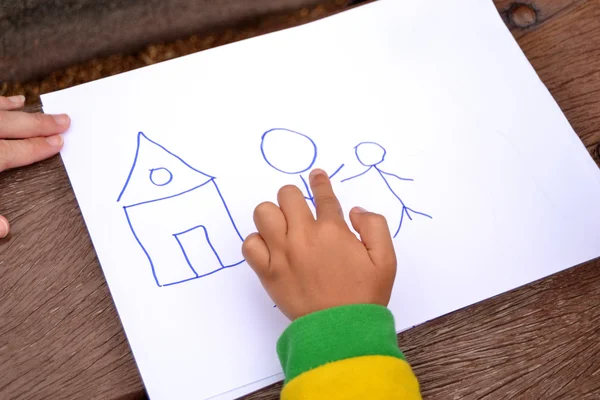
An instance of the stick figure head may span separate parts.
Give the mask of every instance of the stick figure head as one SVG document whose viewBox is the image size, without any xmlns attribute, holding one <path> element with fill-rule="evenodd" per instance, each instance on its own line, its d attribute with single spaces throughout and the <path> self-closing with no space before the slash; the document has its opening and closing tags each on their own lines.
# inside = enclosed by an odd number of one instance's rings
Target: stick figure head
<svg viewBox="0 0 600 400">
<path fill-rule="evenodd" d="M 386 151 L 384 147 L 374 142 L 363 142 L 358 144 L 355 148 L 355 153 L 358 160 L 362 165 L 370 167 L 377 165 L 384 161 L 386 155 Z"/>
<path fill-rule="evenodd" d="M 287 174 L 299 174 L 307 171 L 314 165 L 317 154 L 317 148 L 314 142 L 307 135 L 286 129 L 272 129 L 263 134 L 261 142 L 261 151 L 264 159 L 270 166 L 280 172 Z"/>
</svg>

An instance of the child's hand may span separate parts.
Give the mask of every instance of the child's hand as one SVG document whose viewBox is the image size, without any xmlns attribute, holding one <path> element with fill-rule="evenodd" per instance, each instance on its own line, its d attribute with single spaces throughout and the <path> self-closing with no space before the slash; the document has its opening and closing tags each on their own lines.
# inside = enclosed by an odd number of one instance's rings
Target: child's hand
<svg viewBox="0 0 600 400">
<path fill-rule="evenodd" d="M 357 239 L 345 223 L 340 205 L 333 191 L 327 174 L 321 170 L 314 170 L 310 176 L 310 183 L 315 199 L 317 216 L 315 220 L 301 191 L 296 186 L 285 186 L 278 193 L 278 206 L 269 202 L 260 204 L 255 210 L 254 219 L 258 232 L 250 235 L 244 242 L 242 250 L 246 260 L 256 273 L 270 296 L 283 313 L 292 320 L 313 312 L 342 305 L 367 303 L 388 306 L 396 272 L 396 258 L 387 223 L 383 216 L 355 208 L 350 211 L 350 219 L 355 230 L 360 234 L 361 240 Z"/>
<path fill-rule="evenodd" d="M 23 96 L 4 97 L 0 95 L 0 172 L 9 169 L 27 165 L 50 157 L 58 153 L 62 147 L 63 141 L 60 134 L 66 131 L 71 123 L 68 115 L 57 115 L 33 114 L 22 112 L 12 111 L 23 107 L 25 99 Z M 9 224 L 6 218 L 0 215 L 0 238 L 6 237 L 9 232 Z"/>
</svg>

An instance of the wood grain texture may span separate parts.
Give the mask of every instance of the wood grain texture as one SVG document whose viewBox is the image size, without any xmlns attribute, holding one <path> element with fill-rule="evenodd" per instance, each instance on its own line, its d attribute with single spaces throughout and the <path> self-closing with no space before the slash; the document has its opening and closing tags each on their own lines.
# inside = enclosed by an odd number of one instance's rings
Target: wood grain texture
<svg viewBox="0 0 600 400">
<path fill-rule="evenodd" d="M 12 231 L 9 237 L 0 243 L 0 399 L 30 399 L 109 398 L 118 394 L 142 390 L 138 374 L 81 216 L 62 163 L 57 156 L 50 160 L 0 176 L 2 210 L 12 223 Z"/>
<path fill-rule="evenodd" d="M 75 0 L 64 1 L 54 0 L 30 0 L 26 1 L 0 0 L 0 77 L 9 80 L 32 79 L 77 62 L 118 52 L 130 52 L 150 43 L 163 40 L 172 40 L 197 32 L 207 31 L 225 25 L 258 18 L 269 14 L 316 4 L 320 0 L 255 0 L 249 1 L 227 0 Z"/>
<path fill-rule="evenodd" d="M 235 25 L 201 34 L 196 34 L 189 37 L 171 42 L 162 42 L 150 44 L 140 51 L 135 53 L 115 54 L 108 57 L 89 60 L 52 73 L 38 80 L 23 82 L 2 81 L 2 74 L 0 69 L 0 95 L 26 94 L 28 104 L 39 103 L 40 94 L 58 90 L 99 79 L 182 56 L 283 29 L 289 27 L 304 24 L 328 16 L 346 9 L 345 0 L 323 0 L 316 7 L 304 7 L 289 13 L 272 15 L 262 18 L 249 19 Z"/>
<path fill-rule="evenodd" d="M 506 400 L 521 399 L 567 399 L 596 400 L 600 398 L 600 260 L 596 260 L 450 314 L 411 329 L 398 335 L 398 341 L 419 379 L 424 399 Z M 282 385 L 277 384 L 244 398 L 255 400 L 277 399 Z"/>
<path fill-rule="evenodd" d="M 56 157 L 45 162 L 0 175 L 0 212 L 11 220 L 14 230 L 9 238 L 0 242 L 0 399 L 145 399 L 141 382 L 60 159 Z M 424 324 L 399 335 L 399 342 L 418 375 L 425 399 L 600 399 L 600 261 L 596 260 Z M 512 25 L 510 15 L 511 1 L 497 0 L 498 9 L 538 73 L 556 99 L 585 145 L 600 165 L 600 0 L 540 0 L 535 2 L 536 22 L 523 30 Z M 277 23 L 262 22 L 249 31 L 212 33 L 213 40 L 206 45 L 226 43 L 242 35 L 248 37 L 282 24 L 280 16 Z M 245 398 L 252 399 L 277 399 L 281 386 L 277 384 Z M 295 25 L 316 18 L 308 12 L 292 18 L 290 24 Z"/>
</svg>

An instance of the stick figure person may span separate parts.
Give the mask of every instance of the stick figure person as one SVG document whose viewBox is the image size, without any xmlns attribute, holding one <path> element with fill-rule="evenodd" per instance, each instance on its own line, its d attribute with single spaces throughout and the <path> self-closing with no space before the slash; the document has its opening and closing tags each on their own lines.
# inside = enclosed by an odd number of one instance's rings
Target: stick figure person
<svg viewBox="0 0 600 400">
<path fill-rule="evenodd" d="M 402 226 L 405 214 L 411 220 L 413 219 L 411 213 L 432 219 L 430 215 L 415 210 L 407 206 L 396 192 L 392 188 L 389 181 L 390 177 L 403 181 L 413 181 L 413 179 L 400 177 L 400 176 L 382 170 L 379 166 L 385 159 L 387 152 L 385 148 L 379 144 L 374 142 L 361 142 L 354 148 L 356 157 L 361 164 L 367 168 L 366 170 L 357 175 L 346 178 L 341 180 L 342 183 L 358 178 L 370 172 L 369 175 L 378 177 L 375 179 L 382 179 L 389 190 L 402 206 L 402 210 L 399 223 L 393 237 L 397 236 Z"/>
<path fill-rule="evenodd" d="M 289 175 L 296 175 L 300 177 L 305 193 L 305 199 L 310 201 L 314 205 L 314 197 L 306 180 L 302 174 L 308 171 L 314 166 L 317 156 L 317 147 L 314 141 L 307 135 L 284 128 L 270 129 L 261 136 L 261 152 L 264 159 L 269 166 L 282 173 Z M 343 168 L 344 163 L 329 177 L 332 178 Z"/>
</svg>

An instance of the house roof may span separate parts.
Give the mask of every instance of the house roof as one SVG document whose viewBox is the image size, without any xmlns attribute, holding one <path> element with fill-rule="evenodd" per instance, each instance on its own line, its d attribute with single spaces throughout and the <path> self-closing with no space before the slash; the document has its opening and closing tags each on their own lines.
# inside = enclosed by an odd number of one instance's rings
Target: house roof
<svg viewBox="0 0 600 400">
<path fill-rule="evenodd" d="M 196 169 L 181 158 L 158 143 L 148 138 L 144 133 L 140 132 L 137 137 L 137 145 L 133 162 L 125 183 L 116 202 L 120 202 L 125 206 L 129 206 L 163 199 L 178 195 L 202 185 L 215 178 Z"/>
</svg>

